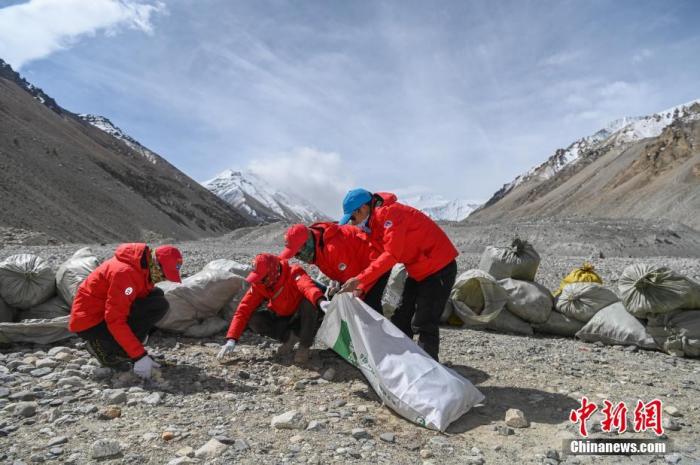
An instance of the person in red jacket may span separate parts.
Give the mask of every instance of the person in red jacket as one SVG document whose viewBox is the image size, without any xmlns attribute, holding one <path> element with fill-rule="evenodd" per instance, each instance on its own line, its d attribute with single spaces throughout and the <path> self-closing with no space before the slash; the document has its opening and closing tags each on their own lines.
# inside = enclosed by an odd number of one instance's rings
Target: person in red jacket
<svg viewBox="0 0 700 465">
<path fill-rule="evenodd" d="M 437 361 L 439 356 L 439 321 L 456 278 L 458 252 L 443 230 L 429 217 L 415 208 L 397 202 L 397 197 L 390 193 L 371 193 L 364 189 L 355 189 L 348 192 L 343 202 L 344 215 L 339 224 L 352 223 L 367 232 L 371 240 L 383 247 L 383 252 L 363 271 L 346 282 L 340 292 L 362 292 L 368 286 L 398 263 L 404 263 L 408 274 L 400 305 L 390 320 L 410 338 L 417 332 L 419 338 L 419 345 Z"/>
<path fill-rule="evenodd" d="M 335 223 L 327 222 L 320 222 L 307 226 L 300 224 L 295 224 L 288 229 L 285 235 L 286 247 L 278 257 L 286 260 L 294 257 L 307 263 L 316 265 L 322 273 L 332 280 L 342 284 L 363 271 L 381 253 L 380 249 L 371 243 L 365 233 L 356 227 L 348 225 L 340 226 Z M 382 315 L 382 296 L 391 272 L 386 272 L 375 281 L 367 286 L 361 296 L 366 303 Z"/>
<path fill-rule="evenodd" d="M 240 337 L 247 326 L 255 332 L 284 342 L 277 351 L 281 355 L 290 353 L 297 341 L 300 346 L 295 355 L 295 363 L 303 363 L 308 360 L 309 349 L 313 343 L 318 326 L 320 305 L 325 299 L 322 291 L 300 266 L 292 265 L 272 254 L 264 253 L 256 256 L 253 263 L 253 271 L 245 278 L 251 285 L 238 306 L 226 336 L 228 340 L 217 355 L 217 359 L 222 360 L 231 356 Z M 255 310 L 267 299 L 267 310 Z"/>
<path fill-rule="evenodd" d="M 104 366 L 119 367 L 127 358 L 134 363 L 134 373 L 141 377 L 150 378 L 152 368 L 159 366 L 147 353 L 142 343 L 158 321 L 164 316 L 169 307 L 162 290 L 153 286 L 164 279 L 181 283 L 180 271 L 182 256 L 178 249 L 169 245 L 156 248 L 153 254 L 145 243 L 129 243 L 118 246 L 113 257 L 96 268 L 79 287 L 72 305 L 69 323 L 69 329 L 87 342 L 88 351 Z"/>
</svg>

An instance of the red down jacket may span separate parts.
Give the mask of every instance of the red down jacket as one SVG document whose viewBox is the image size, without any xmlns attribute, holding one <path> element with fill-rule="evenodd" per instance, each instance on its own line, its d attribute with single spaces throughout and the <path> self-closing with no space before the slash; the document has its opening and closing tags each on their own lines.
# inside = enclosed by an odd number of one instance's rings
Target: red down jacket
<svg viewBox="0 0 700 465">
<path fill-rule="evenodd" d="M 280 316 L 292 316 L 304 297 L 315 305 L 324 295 L 301 266 L 291 265 L 285 260 L 280 260 L 282 270 L 278 280 L 273 289 L 269 289 L 261 283 L 252 284 L 239 304 L 232 320 L 226 338 L 238 340 L 245 329 L 251 316 L 264 300 L 268 300 L 267 308 Z"/>
<path fill-rule="evenodd" d="M 78 288 L 71 310 L 69 328 L 70 332 L 81 332 L 98 324 L 104 320 L 110 332 L 130 358 L 137 359 L 145 354 L 144 348 L 127 323 L 133 302 L 138 298 L 146 297 L 154 287 L 150 280 L 148 265 L 142 268 L 141 261 L 148 248 L 145 243 L 127 243 L 119 246 L 116 250 L 114 256 L 97 267 Z"/>
<path fill-rule="evenodd" d="M 319 268 L 321 272 L 333 280 L 343 283 L 351 278 L 356 276 L 366 269 L 371 262 L 380 255 L 381 250 L 370 242 L 366 234 L 357 227 L 350 225 L 340 226 L 336 223 L 320 222 L 309 226 L 316 239 L 316 251 L 314 264 Z M 373 282 L 364 290 L 369 291 Z"/>
<path fill-rule="evenodd" d="M 383 200 L 382 204 L 374 209 L 368 223 L 371 230 L 370 239 L 384 251 L 361 273 L 357 277 L 360 281 L 359 287 L 364 291 L 381 276 L 388 271 L 397 263 L 405 264 L 409 276 L 415 280 L 420 281 L 445 267 L 458 256 L 458 252 L 443 230 L 429 217 L 417 209 L 397 202 L 396 195 L 389 193 L 377 193 Z"/>
</svg>

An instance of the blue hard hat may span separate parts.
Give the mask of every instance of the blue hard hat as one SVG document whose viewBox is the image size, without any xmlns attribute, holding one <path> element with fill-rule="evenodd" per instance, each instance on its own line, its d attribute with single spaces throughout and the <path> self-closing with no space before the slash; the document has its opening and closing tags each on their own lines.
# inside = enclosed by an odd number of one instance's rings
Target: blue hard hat
<svg viewBox="0 0 700 465">
<path fill-rule="evenodd" d="M 353 212 L 362 206 L 370 202 L 372 198 L 372 193 L 363 188 L 357 188 L 349 191 L 346 195 L 343 201 L 343 215 L 338 224 L 343 225 L 348 223 Z"/>
</svg>

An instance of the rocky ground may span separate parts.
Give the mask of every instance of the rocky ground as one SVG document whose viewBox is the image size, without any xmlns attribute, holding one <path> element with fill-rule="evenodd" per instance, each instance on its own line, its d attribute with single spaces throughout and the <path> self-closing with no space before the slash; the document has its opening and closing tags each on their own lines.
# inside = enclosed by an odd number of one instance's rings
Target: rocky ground
<svg viewBox="0 0 700 465">
<path fill-rule="evenodd" d="M 443 434 L 415 426 L 383 407 L 360 373 L 330 351 L 315 347 L 310 364 L 295 367 L 290 357 L 275 357 L 276 343 L 246 332 L 237 350 L 237 360 L 224 366 L 214 359 L 224 335 L 204 340 L 191 339 L 160 333 L 151 339 L 149 350 L 162 356 L 163 366 L 152 383 L 143 384 L 129 373 L 117 373 L 96 366 L 75 338 L 56 346 L 14 346 L 0 350 L 0 463 L 220 464 L 347 463 L 425 464 L 598 463 L 700 463 L 700 361 L 675 358 L 662 353 L 584 343 L 573 339 L 517 336 L 443 327 L 441 360 L 471 380 L 487 396 L 487 403 L 472 410 Z M 631 411 L 637 400 L 663 400 L 666 435 L 672 442 L 672 453 L 662 456 L 612 457 L 562 455 L 562 439 L 577 437 L 576 426 L 568 421 L 569 411 L 578 407 L 583 394 L 596 403 L 625 401 Z M 226 258 L 248 261 L 258 251 L 279 251 L 283 227 L 269 227 L 235 232 L 223 238 L 179 244 L 185 255 L 185 274 L 193 274 L 211 259 Z M 589 258 L 612 289 L 625 266 L 644 261 L 668 266 L 695 279 L 700 278 L 700 259 L 657 257 L 636 258 L 544 255 L 537 281 L 554 290 L 562 277 Z M 19 252 L 36 253 L 57 265 L 81 246 L 3 244 L 0 248 L 0 258 Z M 528 422 L 526 427 L 508 426 L 505 421 L 507 409 L 520 409 Z M 464 253 L 459 258 L 460 271 L 477 266 L 480 254 Z M 102 258 L 111 254 L 115 245 L 92 246 Z M 653 433 L 626 434 L 622 437 L 653 437 Z M 595 429 L 601 418 L 595 418 L 588 429 Z"/>
</svg>

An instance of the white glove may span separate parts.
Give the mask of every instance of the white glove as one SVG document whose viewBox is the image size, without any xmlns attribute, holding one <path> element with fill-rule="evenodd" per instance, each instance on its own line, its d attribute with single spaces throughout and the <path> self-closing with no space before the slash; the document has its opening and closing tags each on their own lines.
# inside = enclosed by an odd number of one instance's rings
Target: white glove
<svg viewBox="0 0 700 465">
<path fill-rule="evenodd" d="M 233 353 L 236 345 L 236 341 L 230 338 L 223 346 L 216 357 L 219 361 L 230 357 Z"/>
<path fill-rule="evenodd" d="M 151 358 L 150 356 L 146 355 L 134 363 L 133 370 L 134 374 L 144 379 L 151 379 L 152 369 L 155 368 L 160 368 L 160 365 Z"/>
<path fill-rule="evenodd" d="M 326 313 L 328 312 L 328 308 L 331 304 L 331 302 L 326 300 L 327 301 L 321 301 L 319 305 L 321 309 L 324 313 Z"/>
</svg>

